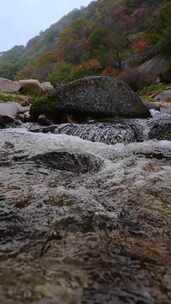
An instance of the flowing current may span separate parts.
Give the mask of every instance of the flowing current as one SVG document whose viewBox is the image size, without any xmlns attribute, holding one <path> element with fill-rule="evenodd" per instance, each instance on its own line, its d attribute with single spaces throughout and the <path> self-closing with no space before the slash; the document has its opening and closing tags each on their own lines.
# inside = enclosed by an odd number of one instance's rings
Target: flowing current
<svg viewBox="0 0 171 304">
<path fill-rule="evenodd" d="M 12 129 L 0 130 L 0 274 L 0 303 L 8 303 L 15 304 L 31 303 L 100 304 L 138 304 L 170 303 L 170 275 L 171 203 L 171 162 L 170 119 L 158 113 L 155 118 L 148 120 L 127 120 L 108 123 L 74 124 L 58 125 L 46 127 L 35 126 L 30 133 L 28 126 Z"/>
<path fill-rule="evenodd" d="M 150 139 L 171 139 L 171 116 L 170 112 L 165 111 L 161 113 L 157 111 L 152 111 L 153 118 L 149 119 L 132 119 L 128 120 L 124 119 L 120 120 L 116 120 L 112 122 L 100 123 L 95 123 L 93 122 L 85 124 L 77 124 L 69 123 L 67 124 L 53 125 L 46 127 L 34 126 L 30 128 L 30 131 L 35 132 L 46 133 L 63 134 L 80 137 L 85 140 L 104 143 L 109 145 L 113 145 L 117 143 L 122 143 L 141 142 Z"/>
</svg>

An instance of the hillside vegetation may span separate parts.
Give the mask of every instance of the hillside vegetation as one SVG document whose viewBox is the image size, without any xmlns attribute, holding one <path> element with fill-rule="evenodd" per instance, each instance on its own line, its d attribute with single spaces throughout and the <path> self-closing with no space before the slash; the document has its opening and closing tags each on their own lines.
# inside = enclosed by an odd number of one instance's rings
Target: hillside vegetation
<svg viewBox="0 0 171 304">
<path fill-rule="evenodd" d="M 75 10 L 45 31 L 38 36 L 29 41 L 26 47 L 16 47 L 0 57 L 0 76 L 11 78 L 36 78 L 42 81 L 49 79 L 52 83 L 68 81 L 89 75 L 111 75 L 116 76 L 123 68 L 130 66 L 135 66 L 144 60 L 157 54 L 161 54 L 167 57 L 171 56 L 170 48 L 171 44 L 171 5 L 170 1 L 162 0 L 99 0 L 91 3 L 87 8 L 79 10 Z"/>
</svg>

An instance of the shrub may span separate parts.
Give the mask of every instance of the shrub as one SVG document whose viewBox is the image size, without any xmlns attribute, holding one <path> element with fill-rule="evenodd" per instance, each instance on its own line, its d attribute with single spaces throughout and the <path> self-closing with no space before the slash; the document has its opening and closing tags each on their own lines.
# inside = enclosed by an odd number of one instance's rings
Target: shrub
<svg viewBox="0 0 171 304">
<path fill-rule="evenodd" d="M 34 121 L 36 121 L 39 116 L 39 115 L 43 114 L 47 117 L 51 119 L 55 118 L 55 111 L 56 113 L 55 107 L 56 109 L 56 103 L 57 97 L 45 96 L 47 97 L 38 97 L 34 98 L 32 103 L 30 111 L 31 119 Z"/>
<path fill-rule="evenodd" d="M 49 75 L 49 81 L 55 86 L 65 84 L 71 81 L 79 79 L 87 76 L 96 75 L 100 74 L 102 67 L 100 63 L 97 59 L 92 58 L 92 59 L 89 60 L 79 65 L 73 65 L 66 63 L 62 63 L 57 65 L 54 71 L 50 74 Z"/>
<path fill-rule="evenodd" d="M 152 84 L 148 86 L 143 88 L 143 89 L 138 92 L 140 96 L 144 97 L 145 100 L 148 100 L 152 102 L 152 101 L 156 101 L 154 99 L 155 96 L 168 88 L 167 84 L 163 83 L 160 83 L 156 84 Z"/>
<path fill-rule="evenodd" d="M 31 97 L 17 94 L 13 94 L 2 92 L 0 90 L 0 102 L 15 102 L 25 105 L 25 104 L 28 105 L 30 100 L 31 100 Z"/>
</svg>

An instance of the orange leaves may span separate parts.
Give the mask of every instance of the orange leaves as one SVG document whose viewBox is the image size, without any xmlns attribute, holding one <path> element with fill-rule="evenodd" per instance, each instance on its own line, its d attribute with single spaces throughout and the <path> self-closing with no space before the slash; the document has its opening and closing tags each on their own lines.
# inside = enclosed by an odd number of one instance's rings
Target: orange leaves
<svg viewBox="0 0 171 304">
<path fill-rule="evenodd" d="M 85 69 L 92 69 L 97 70 L 102 68 L 100 63 L 97 59 L 93 58 L 95 59 L 91 59 L 84 63 L 83 65 Z"/>
<path fill-rule="evenodd" d="M 80 71 L 82 70 L 87 71 L 91 70 L 96 71 L 102 69 L 102 67 L 100 63 L 97 59 L 93 58 L 94 59 L 91 59 L 81 64 L 76 66 L 75 69 L 75 71 Z"/>
</svg>

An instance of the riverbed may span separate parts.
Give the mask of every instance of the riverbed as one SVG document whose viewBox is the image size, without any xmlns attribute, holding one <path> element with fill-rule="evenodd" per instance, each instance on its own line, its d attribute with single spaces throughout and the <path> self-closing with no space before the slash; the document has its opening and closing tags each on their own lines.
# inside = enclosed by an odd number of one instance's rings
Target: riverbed
<svg viewBox="0 0 171 304">
<path fill-rule="evenodd" d="M 144 122 L 134 120 L 134 126 L 138 124 L 142 137 L 132 139 L 133 122 L 124 122 L 124 127 L 119 121 L 119 126 L 106 124 L 82 125 L 67 124 L 54 127 L 53 133 L 46 129 L 38 129 L 34 126 L 34 132 L 29 131 L 28 125 L 20 128 L 0 130 L 0 302 L 4 304 L 24 303 L 47 304 L 69 303 L 98 304 L 123 304 L 127 303 L 160 304 L 171 302 L 171 160 L 171 148 L 170 133 L 165 129 L 164 138 L 152 138 L 148 136 L 152 126 L 151 121 L 145 122 L 150 129 L 144 129 Z M 73 134 L 62 134 L 77 128 L 78 132 L 72 131 Z M 86 128 L 90 128 L 92 133 L 85 132 Z M 160 120 L 160 126 L 166 118 Z M 80 132 L 85 133 L 82 137 Z M 117 136 L 112 135 L 117 132 Z"/>
</svg>

